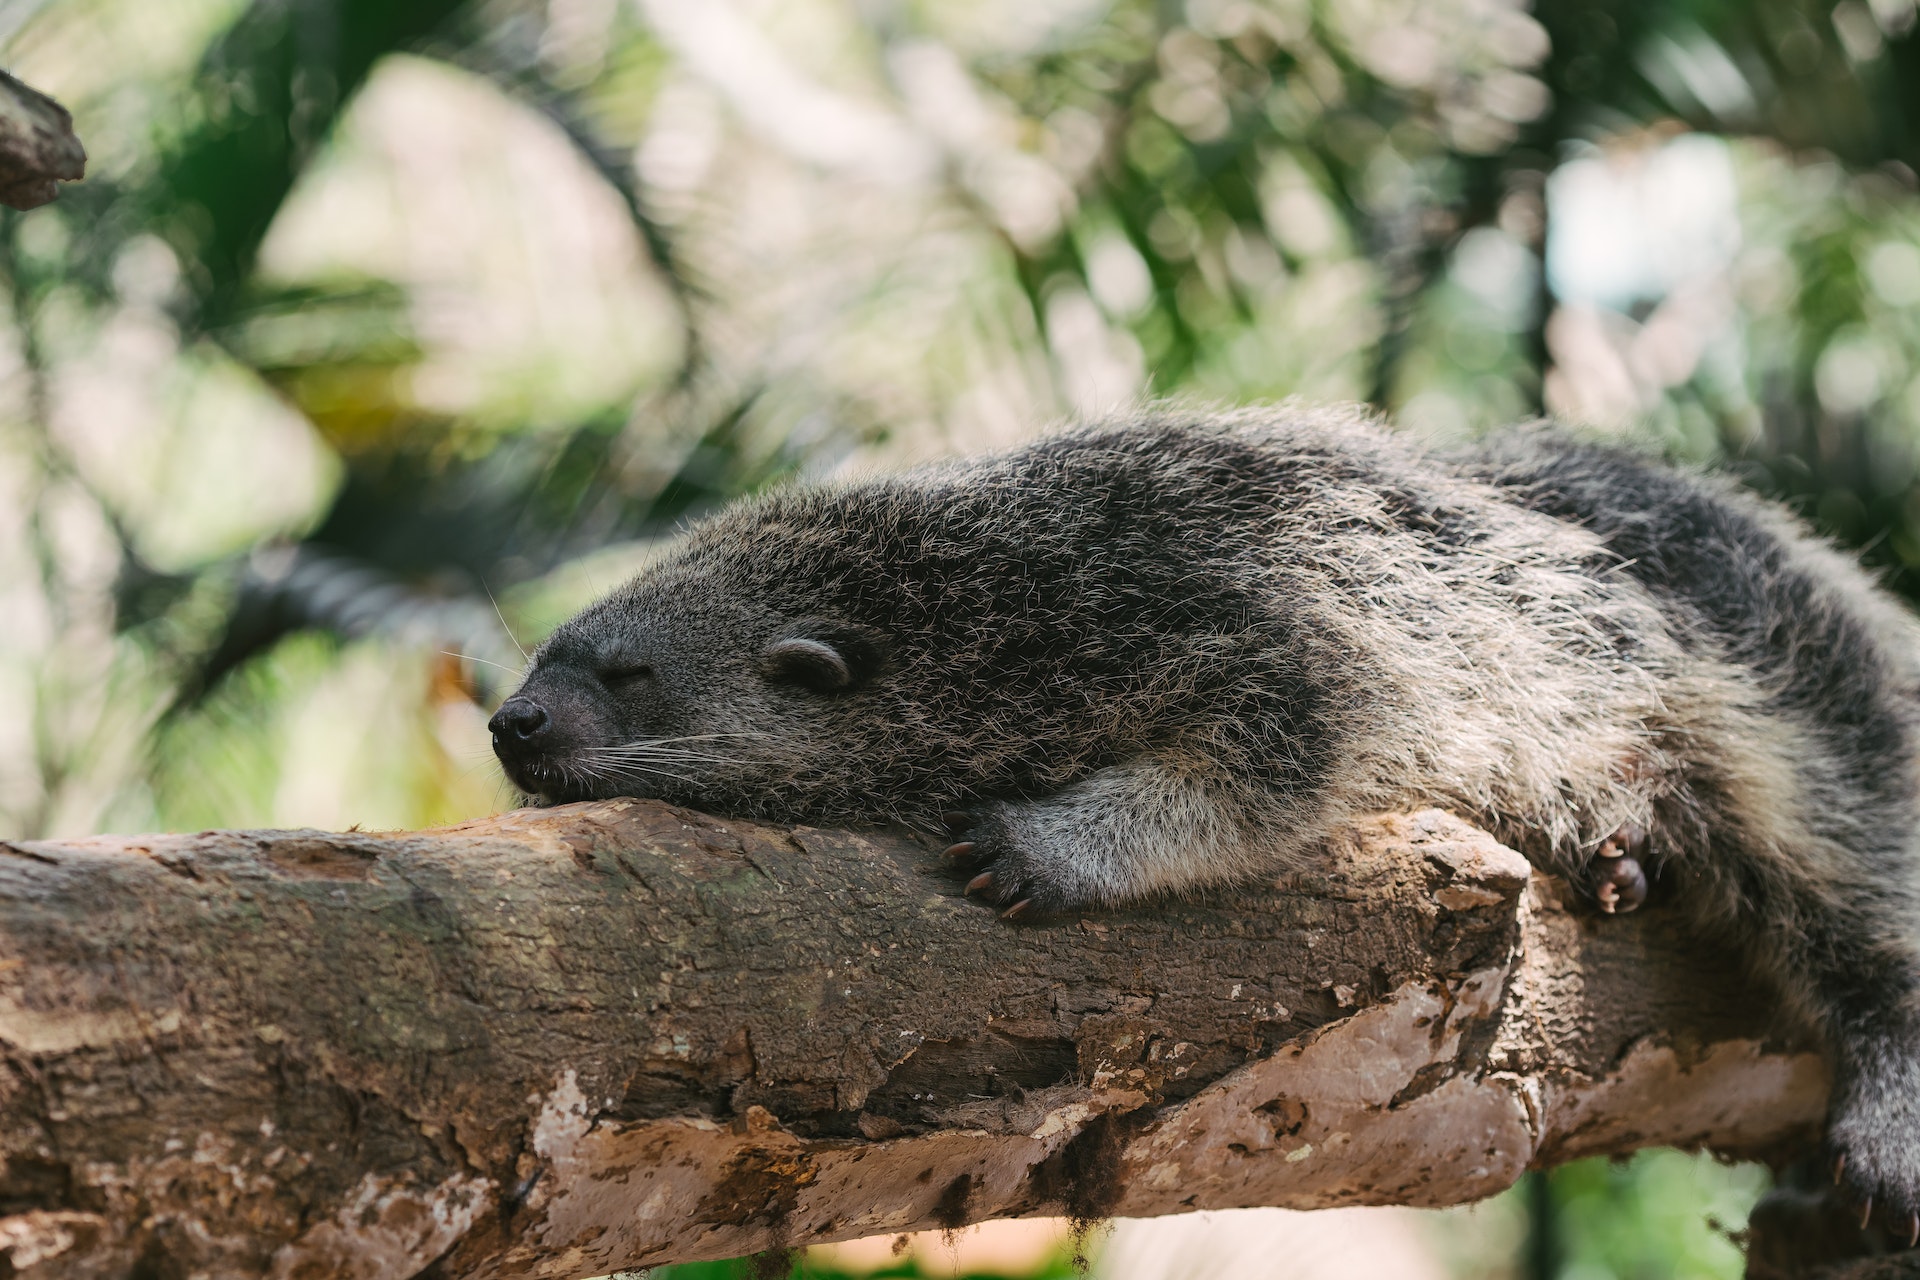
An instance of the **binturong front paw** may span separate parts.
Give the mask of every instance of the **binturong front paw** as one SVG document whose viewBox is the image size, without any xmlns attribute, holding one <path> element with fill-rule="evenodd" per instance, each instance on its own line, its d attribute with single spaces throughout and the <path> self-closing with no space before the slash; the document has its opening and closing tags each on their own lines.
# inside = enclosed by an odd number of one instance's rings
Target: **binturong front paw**
<svg viewBox="0 0 1920 1280">
<path fill-rule="evenodd" d="M 1826 1146 L 1833 1179 L 1859 1209 L 1861 1226 L 1878 1225 L 1896 1247 L 1920 1247 L 1920 1102 L 1907 1092 L 1904 1081 L 1889 1088 L 1865 1088 L 1862 1080 L 1840 1085 L 1832 1107 Z"/>
<path fill-rule="evenodd" d="M 954 869 L 971 873 L 964 892 L 1000 908 L 1002 919 L 1013 920 L 1038 917 L 1092 904 L 1085 892 L 1076 892 L 1071 873 L 1063 874 L 1060 858 L 1047 858 L 1033 842 L 1017 831 L 1009 805 L 987 803 L 968 810 L 947 812 L 942 819 L 953 842 L 944 853 Z"/>
</svg>

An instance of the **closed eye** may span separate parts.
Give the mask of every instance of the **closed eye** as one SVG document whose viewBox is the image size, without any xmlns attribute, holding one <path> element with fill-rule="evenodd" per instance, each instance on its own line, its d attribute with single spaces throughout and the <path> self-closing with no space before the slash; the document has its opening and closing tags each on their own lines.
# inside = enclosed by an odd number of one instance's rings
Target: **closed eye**
<svg viewBox="0 0 1920 1280">
<path fill-rule="evenodd" d="M 633 663 L 606 669 L 600 673 L 601 680 L 609 686 L 629 683 L 640 680 L 651 678 L 654 674 L 653 668 L 649 665 L 641 663 Z"/>
</svg>

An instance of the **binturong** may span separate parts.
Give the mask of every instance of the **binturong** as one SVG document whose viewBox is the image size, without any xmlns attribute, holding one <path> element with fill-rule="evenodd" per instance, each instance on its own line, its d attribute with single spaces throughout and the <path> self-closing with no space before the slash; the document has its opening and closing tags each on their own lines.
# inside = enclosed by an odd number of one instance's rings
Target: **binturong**
<svg viewBox="0 0 1920 1280">
<path fill-rule="evenodd" d="M 1828 1138 L 1838 1171 L 1901 1235 L 1920 1233 L 1920 629 L 1853 561 L 1808 534 L 1788 513 L 1722 482 L 1542 428 L 1519 429 L 1454 454 L 1424 451 L 1354 409 L 1290 405 L 1228 414 L 1166 409 L 1061 434 L 1010 453 L 854 482 L 795 487 L 735 505 L 694 528 L 667 558 L 557 630 L 491 723 L 496 751 L 514 783 L 544 803 L 623 795 L 660 798 L 731 815 L 840 825 L 895 821 L 952 831 L 971 889 L 1014 915 L 1102 907 L 1270 875 L 1317 848 L 1331 828 L 1370 811 L 1441 804 L 1479 822 L 1610 909 L 1637 907 L 1649 886 L 1741 950 L 1827 1037 L 1835 1071 Z"/>
</svg>

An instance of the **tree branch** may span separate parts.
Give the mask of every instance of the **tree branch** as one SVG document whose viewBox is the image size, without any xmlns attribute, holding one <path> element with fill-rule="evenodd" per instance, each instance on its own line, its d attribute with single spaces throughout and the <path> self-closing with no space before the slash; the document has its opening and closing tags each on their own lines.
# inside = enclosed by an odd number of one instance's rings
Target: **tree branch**
<svg viewBox="0 0 1920 1280">
<path fill-rule="evenodd" d="M 73 131 L 71 115 L 58 102 L 0 71 L 0 203 L 22 211 L 36 208 L 57 198 L 59 181 L 78 181 L 85 175 L 86 151 Z"/>
<path fill-rule="evenodd" d="M 934 852 L 907 837 L 729 823 L 652 802 L 612 801 L 504 816 L 422 834 L 220 833 L 0 846 L 0 1244 L 21 1275 L 408 1276 L 566 1277 L 1017 1214 L 1150 1215 L 1226 1205 L 1455 1204 L 1499 1191 L 1532 1165 L 1668 1142 L 1765 1155 L 1811 1140 L 1824 1107 L 1825 1068 L 1724 956 L 1658 904 L 1620 920 L 1586 913 L 1489 836 L 1439 812 L 1376 818 L 1334 842 L 1324 863 L 1266 887 L 1145 910 L 1010 927 L 959 896 Z"/>
</svg>

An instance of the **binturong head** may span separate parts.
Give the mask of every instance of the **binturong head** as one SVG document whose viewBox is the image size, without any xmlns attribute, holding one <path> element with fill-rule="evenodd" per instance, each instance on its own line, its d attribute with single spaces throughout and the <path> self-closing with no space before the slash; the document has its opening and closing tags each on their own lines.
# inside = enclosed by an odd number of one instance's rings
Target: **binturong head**
<svg viewBox="0 0 1920 1280">
<path fill-rule="evenodd" d="M 1244 466 L 1219 436 L 1130 431 L 1062 437 L 1001 458 L 938 466 L 857 483 L 797 487 L 738 503 L 698 526 L 662 561 L 561 627 L 534 655 L 526 681 L 491 720 L 494 747 L 510 779 L 534 799 L 550 803 L 621 795 L 664 799 L 721 814 L 836 825 L 893 819 L 922 823 L 973 801 L 1047 795 L 1105 766 L 1196 733 L 1219 752 L 1218 707 L 1245 708 L 1254 691 L 1276 687 L 1270 592 L 1260 571 L 1211 571 L 1235 557 L 1220 541 Z M 1249 723 L 1288 723 L 1309 700 L 1291 695 Z"/>
<path fill-rule="evenodd" d="M 536 802 L 551 803 L 616 796 L 652 797 L 739 813 L 802 813 L 833 781 L 819 762 L 830 760 L 847 721 L 871 716 L 874 685 L 888 672 L 888 645 L 884 632 L 846 619 L 791 610 L 735 578 L 725 563 L 694 550 L 659 566 L 564 624 L 535 652 L 525 681 L 489 720 L 493 749 L 510 780 Z"/>
</svg>

